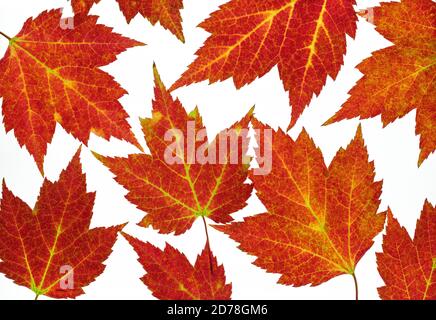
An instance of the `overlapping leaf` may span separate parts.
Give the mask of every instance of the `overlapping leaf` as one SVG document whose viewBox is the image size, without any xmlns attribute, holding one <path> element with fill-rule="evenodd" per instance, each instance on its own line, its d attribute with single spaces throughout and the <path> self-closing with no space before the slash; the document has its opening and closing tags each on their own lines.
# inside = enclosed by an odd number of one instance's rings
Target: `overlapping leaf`
<svg viewBox="0 0 436 320">
<path fill-rule="evenodd" d="M 381 182 L 374 182 L 374 165 L 369 162 L 360 127 L 355 138 L 345 150 L 341 149 L 327 169 L 321 152 L 304 130 L 295 142 L 281 130 L 272 133 L 272 141 L 262 138 L 263 134 L 257 135 L 261 151 L 265 149 L 265 144 L 269 144 L 272 151 L 272 172 L 265 176 L 249 174 L 259 198 L 269 212 L 243 219 L 244 221 L 216 227 L 240 243 L 240 249 L 258 258 L 254 263 L 270 272 L 282 274 L 278 283 L 299 286 L 309 284 L 318 285 L 340 274 L 354 274 L 356 265 L 373 243 L 373 238 L 383 229 L 385 214 L 377 214 L 381 189 Z M 262 131 L 272 129 L 253 119 L 253 127 Z"/>
<path fill-rule="evenodd" d="M 246 156 L 248 143 L 248 125 L 251 119 L 252 111 L 229 129 L 218 134 L 214 141 L 209 143 L 202 121 L 197 109 L 188 114 L 178 100 L 174 100 L 164 86 L 155 67 L 155 79 L 156 84 L 152 118 L 141 120 L 144 135 L 152 154 L 135 154 L 125 158 L 110 158 L 96 155 L 116 176 L 116 180 L 129 191 L 127 199 L 147 213 L 140 225 L 146 227 L 151 226 L 163 233 L 172 233 L 181 234 L 188 230 L 197 217 L 207 217 L 218 223 L 232 222 L 231 214 L 243 208 L 252 191 L 252 185 L 244 183 L 247 178 L 249 161 Z M 231 141 L 237 141 L 237 147 L 232 146 Z"/>
<path fill-rule="evenodd" d="M 171 90 L 196 82 L 208 79 L 211 83 L 232 77 L 237 89 L 264 75 L 277 65 L 285 90 L 289 92 L 292 109 L 292 118 L 290 126 L 294 125 L 314 94 L 318 95 L 325 83 L 327 76 L 336 77 L 343 63 L 343 56 L 346 51 L 346 33 L 354 38 L 357 18 L 353 8 L 355 0 L 231 0 L 199 25 L 211 34 L 202 48 L 197 51 L 197 58 L 177 82 L 172 86 Z"/>
<path fill-rule="evenodd" d="M 436 3 L 431 0 L 403 0 L 399 3 L 382 3 L 380 7 L 370 9 L 370 15 L 379 32 L 394 45 L 376 52 L 357 67 L 365 75 L 350 92 L 351 96 L 341 109 L 328 123 L 356 117 L 364 119 L 381 115 L 384 126 L 416 109 L 416 133 L 420 135 L 420 142 L 421 152 L 419 158 L 419 165 L 436 149 L 436 89 L 434 80 L 436 72 Z"/>
<path fill-rule="evenodd" d="M 398 222 L 389 211 L 388 222 L 386 233 L 383 238 L 383 253 L 377 253 L 377 262 L 379 271 L 386 285 L 378 289 L 381 298 L 388 300 L 436 300 L 436 209 L 430 203 L 426 201 L 420 218 L 417 222 L 414 239 L 411 239 L 406 229 L 400 226 Z"/>
<path fill-rule="evenodd" d="M 142 265 L 147 273 L 141 279 L 146 286 L 150 289 L 156 298 L 164 300 L 229 300 L 231 297 L 232 288 L 231 284 L 226 284 L 225 272 L 223 266 L 218 264 L 216 258 L 211 255 L 207 245 L 197 259 L 194 266 L 190 264 L 186 256 L 171 246 L 167 244 L 163 251 L 148 243 L 144 243 L 137 239 L 126 234 L 123 234 L 132 246 L 139 256 L 138 260 Z"/>
<path fill-rule="evenodd" d="M 117 0 L 120 8 L 128 23 L 137 15 L 140 14 L 147 19 L 154 25 L 158 22 L 166 29 L 173 33 L 177 38 L 183 42 L 185 41 L 182 28 L 182 19 L 179 11 L 183 8 L 183 0 Z M 102 0 L 72 0 L 73 11 L 77 13 L 80 12 L 88 13 L 92 6 L 100 2 Z"/>
<path fill-rule="evenodd" d="M 13 195 L 3 182 L 3 193 L 0 210 L 0 271 L 18 284 L 29 288 L 34 291 L 37 296 L 44 295 L 56 298 L 73 298 L 83 293 L 83 287 L 94 281 L 105 269 L 103 263 L 110 254 L 118 233 L 123 226 L 89 229 L 94 202 L 95 194 L 86 192 L 86 178 L 81 172 L 81 166 L 78 152 L 57 182 L 44 181 L 34 210 L 21 200 Z"/>
<path fill-rule="evenodd" d="M 112 136 L 138 145 L 126 120 L 127 115 L 118 101 L 126 92 L 114 81 L 113 77 L 98 68 L 115 61 L 117 55 L 127 48 L 142 44 L 112 32 L 110 28 L 97 24 L 97 17 L 78 15 L 74 18 L 74 27 L 70 29 L 61 24 L 61 10 L 48 11 L 44 12 L 34 19 L 30 18 L 16 37 L 9 39 L 9 47 L 4 57 L 0 61 L 0 94 L 3 98 L 3 107 L 4 123 L 7 131 L 13 130 L 21 146 L 25 146 L 35 159 L 39 169 L 43 172 L 43 163 L 47 148 L 47 144 L 51 142 L 57 123 L 83 143 L 87 143 L 91 132 L 107 139 Z"/>
</svg>

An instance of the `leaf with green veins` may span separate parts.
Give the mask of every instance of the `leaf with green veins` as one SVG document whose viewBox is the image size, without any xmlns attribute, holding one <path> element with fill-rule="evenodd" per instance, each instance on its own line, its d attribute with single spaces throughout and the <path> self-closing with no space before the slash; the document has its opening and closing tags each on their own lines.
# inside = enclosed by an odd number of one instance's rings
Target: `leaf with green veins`
<svg viewBox="0 0 436 320">
<path fill-rule="evenodd" d="M 111 28 L 97 24 L 97 16 L 75 15 L 73 29 L 66 29 L 61 26 L 61 10 L 44 11 L 37 17 L 28 19 L 17 36 L 11 38 L 1 32 L 0 42 L 4 38 L 10 42 L 4 57 L 0 61 L 0 95 L 3 99 L 2 109 L 6 131 L 13 131 L 20 145 L 26 147 L 35 160 L 40 171 L 43 172 L 43 164 L 48 145 L 52 140 L 57 122 L 82 143 L 87 144 L 92 132 L 106 139 L 113 137 L 125 140 L 139 147 L 126 119 L 127 115 L 118 100 L 126 93 L 112 77 L 99 68 L 116 61 L 117 55 L 132 47 L 143 44 L 114 33 Z"/>
<path fill-rule="evenodd" d="M 55 298 L 73 298 L 84 293 L 82 288 L 95 280 L 105 269 L 104 262 L 110 254 L 119 232 L 124 226 L 89 229 L 95 197 L 95 193 L 86 193 L 86 177 L 82 172 L 78 151 L 67 169 L 61 173 L 59 180 L 53 183 L 45 179 L 37 202 L 33 210 L 21 200 L 13 195 L 3 182 L 3 194 L 0 209 L 0 271 L 19 285 L 30 288 L 37 296 L 44 295 Z"/>
<path fill-rule="evenodd" d="M 95 154 L 96 157 L 116 175 L 116 181 L 128 190 L 127 199 L 147 214 L 140 224 L 144 227 L 151 226 L 163 233 L 184 233 L 189 229 L 197 217 L 207 217 L 218 223 L 232 222 L 231 214 L 243 208 L 252 191 L 252 186 L 246 183 L 248 172 L 246 150 L 248 146 L 248 126 L 252 116 L 252 110 L 241 120 L 228 129 L 223 131 L 210 144 L 197 108 L 189 115 L 178 100 L 174 100 L 163 84 L 157 71 L 154 66 L 155 82 L 155 98 L 153 102 L 152 118 L 141 120 L 144 135 L 151 154 L 134 154 L 126 158 L 110 158 Z"/>
</svg>

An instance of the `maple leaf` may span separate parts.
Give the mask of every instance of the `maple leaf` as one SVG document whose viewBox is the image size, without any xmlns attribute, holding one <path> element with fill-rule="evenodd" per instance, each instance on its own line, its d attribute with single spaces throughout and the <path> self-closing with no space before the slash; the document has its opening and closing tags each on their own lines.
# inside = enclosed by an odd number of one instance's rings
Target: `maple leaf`
<svg viewBox="0 0 436 320">
<path fill-rule="evenodd" d="M 343 63 L 343 56 L 346 51 L 346 34 L 355 37 L 357 16 L 353 8 L 355 0 L 270 0 L 266 1 L 248 0 L 233 0 L 222 6 L 199 26 L 212 34 L 197 52 L 197 58 L 171 88 L 171 91 L 183 86 L 209 79 L 210 83 L 225 80 L 233 76 L 235 87 L 239 88 L 264 75 L 277 65 L 285 90 L 289 92 L 292 109 L 292 118 L 290 127 L 294 125 L 314 94 L 318 95 L 325 83 L 327 75 L 335 79 Z"/>
<path fill-rule="evenodd" d="M 225 223 L 233 220 L 230 214 L 244 208 L 252 190 L 252 185 L 244 183 L 247 178 L 250 159 L 245 156 L 248 145 L 248 127 L 252 114 L 252 110 L 242 119 L 230 128 L 219 133 L 213 142 L 209 142 L 197 108 L 188 115 L 179 100 L 174 100 L 163 84 L 157 71 L 154 66 L 155 82 L 155 97 L 152 118 L 141 120 L 142 128 L 151 154 L 134 154 L 126 158 L 110 158 L 95 154 L 96 157 L 116 175 L 116 181 L 128 190 L 127 199 L 148 214 L 139 224 L 144 227 L 151 226 L 163 233 L 181 234 L 187 231 L 198 217 L 209 218 L 218 223 Z M 174 155 L 176 161 L 172 165 L 167 157 Z M 228 143 L 232 139 L 238 143 L 237 148 Z M 168 140 L 166 136 L 171 132 L 176 135 Z M 207 157 L 206 161 L 197 158 L 199 154 Z M 231 137 L 222 144 L 222 137 Z M 175 144 L 177 145 L 176 150 L 170 149 Z M 215 162 L 207 160 L 212 157 Z M 170 155 L 167 150 L 173 150 Z M 204 136 L 199 138 L 201 132 Z"/>
<path fill-rule="evenodd" d="M 307 284 L 318 285 L 340 274 L 351 274 L 355 279 L 355 267 L 366 251 L 372 246 L 374 237 L 383 229 L 385 214 L 377 214 L 382 183 L 374 181 L 374 164 L 369 162 L 360 127 L 355 138 L 345 150 L 341 148 L 327 169 L 322 154 L 304 130 L 295 142 L 281 130 L 272 133 L 272 139 L 263 139 L 261 134 L 256 136 L 261 150 L 264 144 L 271 144 L 272 170 L 269 175 L 255 175 L 249 173 L 258 197 L 269 212 L 243 219 L 244 221 L 215 227 L 240 243 L 239 249 L 258 257 L 254 264 L 268 271 L 281 274 L 279 283 L 289 285 L 301 286 Z M 253 119 L 253 127 L 261 132 L 272 128 Z M 259 150 L 256 155 L 260 157 Z"/>
<path fill-rule="evenodd" d="M 364 61 L 357 67 L 364 75 L 350 92 L 351 97 L 342 107 L 326 124 L 357 117 L 365 119 L 380 115 L 384 126 L 405 115 L 416 108 L 416 133 L 420 135 L 420 142 L 421 152 L 419 158 L 419 166 L 436 148 L 436 89 L 434 79 L 436 72 L 436 44 L 435 40 L 436 4 L 431 0 L 403 0 L 399 3 L 382 3 L 380 7 L 372 8 L 371 15 L 377 31 L 394 44 L 393 46 L 374 52 L 372 56 Z"/>
<path fill-rule="evenodd" d="M 378 270 L 386 285 L 378 289 L 380 297 L 385 300 L 436 300 L 436 209 L 426 200 L 420 219 L 417 222 L 414 240 L 411 239 L 406 229 L 402 227 L 389 211 L 386 233 L 383 237 L 383 253 L 377 253 L 377 258 Z"/>
<path fill-rule="evenodd" d="M 193 267 L 184 254 L 180 253 L 178 250 L 167 244 L 163 251 L 149 243 L 145 243 L 127 234 L 123 233 L 124 236 L 132 246 L 139 256 L 138 260 L 144 268 L 147 273 L 141 279 L 146 286 L 150 289 L 156 298 L 164 300 L 231 300 L 232 284 L 226 284 L 225 272 L 223 266 L 218 264 L 216 258 L 212 256 L 207 245 L 198 257 Z"/>
<path fill-rule="evenodd" d="M 180 14 L 180 10 L 183 9 L 183 0 L 115 0 L 117 1 L 122 12 L 128 23 L 138 14 L 140 14 L 145 18 L 146 18 L 154 25 L 158 22 L 166 29 L 175 35 L 180 41 L 185 42 L 182 27 L 182 19 Z M 92 6 L 100 2 L 100 0 L 72 0 L 73 11 L 77 13 L 80 12 L 88 13 Z"/>
<path fill-rule="evenodd" d="M 86 177 L 81 171 L 81 165 L 78 151 L 65 171 L 62 172 L 58 181 L 53 183 L 48 180 L 44 180 L 35 208 L 31 209 L 28 205 L 13 195 L 3 181 L 3 193 L 0 210 L 0 271 L 19 285 L 29 288 L 36 293 L 37 297 L 44 295 L 55 298 L 73 298 L 84 293 L 82 288 L 95 280 L 105 269 L 103 263 L 111 253 L 119 231 L 123 226 L 89 229 L 95 197 L 95 193 L 86 193 Z"/>
<path fill-rule="evenodd" d="M 25 146 L 36 161 L 39 169 L 43 173 L 43 163 L 47 148 L 47 144 L 51 142 L 57 123 L 61 124 L 64 129 L 82 142 L 87 143 L 92 132 L 108 140 L 111 136 L 125 140 L 139 147 L 127 121 L 127 114 L 117 100 L 126 93 L 112 77 L 98 68 L 116 60 L 116 55 L 131 47 L 141 44 L 112 32 L 110 28 L 96 24 L 98 17 L 80 15 L 74 16 L 74 29 L 62 29 L 61 24 L 61 9 L 42 13 L 36 18 L 27 20 L 19 34 L 13 38 L 9 38 L 9 47 L 4 57 L 0 61 L 0 96 L 3 96 L 3 108 L 4 122 L 7 132 L 13 130 L 20 146 Z"/>
</svg>

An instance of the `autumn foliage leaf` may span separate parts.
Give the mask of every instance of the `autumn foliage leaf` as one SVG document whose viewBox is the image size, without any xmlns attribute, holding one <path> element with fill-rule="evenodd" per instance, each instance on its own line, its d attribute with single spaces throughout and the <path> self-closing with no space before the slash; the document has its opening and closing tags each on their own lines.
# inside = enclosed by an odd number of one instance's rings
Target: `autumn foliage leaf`
<svg viewBox="0 0 436 320">
<path fill-rule="evenodd" d="M 115 174 L 117 182 L 128 190 L 127 199 L 148 214 L 139 224 L 144 227 L 151 226 L 163 233 L 181 234 L 187 231 L 198 217 L 209 218 L 218 223 L 226 223 L 233 220 L 231 214 L 246 206 L 246 201 L 251 195 L 252 185 L 245 183 L 248 175 L 249 159 L 245 156 L 248 145 L 248 125 L 251 119 L 252 111 L 228 130 L 223 131 L 210 143 L 197 108 L 188 115 L 179 100 L 174 100 L 162 82 L 155 67 L 155 99 L 153 103 L 152 118 L 141 120 L 143 132 L 151 154 L 134 154 L 126 158 L 110 158 L 96 154 L 97 158 Z M 232 139 L 238 143 L 237 149 L 229 143 Z M 231 137 L 222 144 L 222 137 Z"/>
<path fill-rule="evenodd" d="M 128 23 L 137 15 L 139 14 L 146 18 L 154 25 L 158 22 L 166 29 L 173 33 L 179 40 L 183 42 L 185 41 L 182 28 L 182 19 L 180 14 L 180 10 L 183 9 L 183 0 L 137 0 L 133 1 L 129 0 L 117 0 L 119 7 Z M 75 13 L 88 13 L 92 6 L 100 2 L 102 0 L 72 0 L 73 9 Z"/>
<path fill-rule="evenodd" d="M 383 238 L 383 253 L 377 253 L 377 262 L 379 272 L 386 285 L 378 289 L 380 297 L 385 300 L 436 300 L 436 208 L 426 201 L 420 218 L 417 222 L 414 239 L 411 239 L 406 229 L 400 225 L 390 211 L 388 214 L 388 221 L 386 233 Z"/>
<path fill-rule="evenodd" d="M 304 130 L 295 142 L 282 131 L 273 132 L 271 140 L 258 135 L 260 150 L 264 150 L 264 143 L 270 144 L 272 149 L 272 172 L 268 175 L 250 175 L 259 198 L 269 212 L 245 218 L 244 221 L 215 227 L 240 243 L 240 249 L 258 258 L 254 264 L 270 272 L 282 274 L 278 283 L 289 285 L 301 286 L 309 284 L 318 285 L 338 275 L 349 274 L 354 276 L 356 265 L 373 243 L 373 238 L 382 231 L 385 219 L 385 213 L 377 214 L 382 183 L 374 181 L 374 164 L 368 161 L 368 157 L 360 127 L 355 138 L 345 150 L 341 149 L 334 158 L 329 167 L 325 165 L 322 154 Z M 262 130 L 273 130 L 253 118 L 253 128 Z"/>
<path fill-rule="evenodd" d="M 350 92 L 351 97 L 334 116 L 327 123 L 358 117 L 364 119 L 381 115 L 382 123 L 386 125 L 408 114 L 411 110 L 416 109 L 416 132 L 420 137 L 421 152 L 419 158 L 419 165 L 436 149 L 436 89 L 434 79 L 436 72 L 436 46 L 435 42 L 436 32 L 436 3 L 431 0 L 403 0 L 399 3 L 382 3 L 380 7 L 372 8 L 371 15 L 377 30 L 388 40 L 392 42 L 393 46 L 374 52 L 372 56 L 361 63 L 358 68 L 364 75 Z"/>
<path fill-rule="evenodd" d="M 0 271 L 17 284 L 31 289 L 37 296 L 44 295 L 55 298 L 73 298 L 84 293 L 82 288 L 95 280 L 105 269 L 103 263 L 108 257 L 117 238 L 117 234 L 123 226 L 89 229 L 95 197 L 95 193 L 87 193 L 85 176 L 81 171 L 79 152 L 77 152 L 67 169 L 61 173 L 59 180 L 53 183 L 48 180 L 44 180 L 36 206 L 32 209 L 20 199 L 13 195 L 3 181 L 3 193 L 0 210 Z"/>
<path fill-rule="evenodd" d="M 226 284 L 225 272 L 223 266 L 219 265 L 215 257 L 210 254 L 208 245 L 197 258 L 195 265 L 191 265 L 186 256 L 171 246 L 167 244 L 163 251 L 149 243 L 145 243 L 127 234 L 123 233 L 124 236 L 132 246 L 139 256 L 138 260 L 144 268 L 147 273 L 141 279 L 146 286 L 150 289 L 155 297 L 162 300 L 227 300 L 231 299 L 232 288 L 231 284 Z"/>
<path fill-rule="evenodd" d="M 113 137 L 120 138 L 139 146 L 126 119 L 128 115 L 117 100 L 126 93 L 111 76 L 98 68 L 116 60 L 116 56 L 127 49 L 141 44 L 112 32 L 110 28 L 97 24 L 97 17 L 80 15 L 74 16 L 74 29 L 65 29 L 61 27 L 61 9 L 41 13 L 36 19 L 29 18 L 18 35 L 9 39 L 9 46 L 4 57 L 0 61 L 0 94 L 3 98 L 3 107 L 4 123 L 7 131 L 13 130 L 20 145 L 24 145 L 35 159 L 39 169 L 42 173 L 44 159 L 47 149 L 47 144 L 51 142 L 57 123 L 86 145 L 92 132 L 106 139 Z"/>
<path fill-rule="evenodd" d="M 170 89 L 173 90 L 183 86 L 209 79 L 210 83 L 232 78 L 237 89 L 264 75 L 277 65 L 285 90 L 289 92 L 292 109 L 292 118 L 290 126 L 294 125 L 314 94 L 318 95 L 325 84 L 327 75 L 335 79 L 343 63 L 343 56 L 346 52 L 346 35 L 355 36 L 357 16 L 353 8 L 355 0 L 270 0 L 266 1 L 250 0 L 232 0 L 222 6 L 199 26 L 211 34 L 202 48 L 197 51 L 197 58 L 183 75 Z"/>
</svg>

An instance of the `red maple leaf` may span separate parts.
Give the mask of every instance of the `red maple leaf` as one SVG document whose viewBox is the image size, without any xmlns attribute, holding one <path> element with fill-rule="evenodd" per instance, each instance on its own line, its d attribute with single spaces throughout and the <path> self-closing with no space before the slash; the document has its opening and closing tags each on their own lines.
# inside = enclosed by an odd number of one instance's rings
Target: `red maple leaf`
<svg viewBox="0 0 436 320">
<path fill-rule="evenodd" d="M 399 3 L 382 3 L 380 7 L 369 9 L 371 20 L 376 26 L 377 31 L 394 44 L 393 46 L 374 52 L 372 56 L 361 63 L 357 68 L 365 75 L 350 92 L 350 98 L 327 124 L 346 119 L 358 117 L 364 119 L 380 115 L 384 126 L 408 114 L 411 110 L 416 109 L 416 133 L 420 135 L 420 142 L 421 152 L 419 158 L 419 165 L 436 149 L 436 89 L 434 80 L 436 72 L 435 43 L 436 31 L 436 3 L 431 0 L 403 0 Z"/>
<path fill-rule="evenodd" d="M 436 300 L 436 208 L 426 201 L 420 218 L 417 222 L 414 239 L 411 239 L 406 229 L 400 226 L 398 222 L 393 216 L 391 212 L 388 213 L 388 222 L 386 232 L 383 238 L 383 253 L 377 253 L 377 262 L 379 272 L 386 285 L 378 289 L 380 297 L 385 300 Z"/>
<path fill-rule="evenodd" d="M 3 108 L 4 122 L 7 132 L 13 130 L 20 145 L 26 147 L 35 159 L 39 169 L 43 173 L 43 163 L 47 148 L 47 144 L 51 142 L 57 123 L 61 124 L 64 129 L 86 145 L 92 132 L 106 139 L 112 137 L 123 139 L 140 147 L 130 130 L 130 126 L 126 120 L 127 116 L 118 99 L 126 93 L 111 76 L 98 68 L 116 60 L 116 56 L 127 48 L 142 44 L 112 32 L 110 28 L 96 24 L 98 17 L 81 15 L 74 16 L 74 29 L 63 29 L 61 21 L 61 10 L 44 12 L 34 19 L 30 18 L 17 36 L 10 38 L 3 34 L 9 41 L 9 47 L 4 57 L 0 61 L 0 94 L 3 98 Z"/>
<path fill-rule="evenodd" d="M 146 18 L 154 25 L 158 22 L 166 29 L 173 33 L 179 40 L 183 42 L 185 41 L 182 28 L 182 19 L 180 14 L 180 10 L 183 9 L 183 0 L 117 0 L 120 8 L 128 23 L 137 15 L 140 14 L 145 18 Z M 88 13 L 92 6 L 100 2 L 102 0 L 72 0 L 73 11 L 77 13 L 81 12 Z"/>
<path fill-rule="evenodd" d="M 294 125 L 314 94 L 319 95 L 328 75 L 335 79 L 343 63 L 343 56 L 346 51 L 346 34 L 355 37 L 357 16 L 353 8 L 355 0 L 270 0 L 266 1 L 250 0 L 232 0 L 222 6 L 199 26 L 211 34 L 202 48 L 197 51 L 198 58 L 191 64 L 189 68 L 171 88 L 173 90 L 183 86 L 209 79 L 210 83 L 225 80 L 232 77 L 236 87 L 239 88 L 264 75 L 277 65 L 285 90 L 289 92 L 292 109 L 292 118 L 290 126 Z"/>
<path fill-rule="evenodd" d="M 256 175 L 249 173 L 258 197 L 266 208 L 268 212 L 243 219 L 244 221 L 215 227 L 240 243 L 239 249 L 258 257 L 254 264 L 270 272 L 282 274 L 278 283 L 289 285 L 301 286 L 309 284 L 318 285 L 338 275 L 349 274 L 353 276 L 356 282 L 356 298 L 357 296 L 357 283 L 355 275 L 355 268 L 360 259 L 373 244 L 373 238 L 383 230 L 385 214 L 377 214 L 382 183 L 373 181 L 375 176 L 373 163 L 368 161 L 368 157 L 360 127 L 355 138 L 345 150 L 341 148 L 327 169 L 322 154 L 304 130 L 295 142 L 281 130 L 272 133 L 272 140 L 262 138 L 263 134 L 257 136 L 260 149 L 264 151 L 264 144 L 270 144 L 272 152 L 272 172 L 268 175 Z M 271 128 L 253 119 L 253 127 L 261 132 Z M 257 150 L 257 157 L 261 156 Z"/>
<path fill-rule="evenodd" d="M 174 100 L 164 86 L 155 67 L 154 69 L 156 86 L 152 118 L 141 120 L 143 131 L 151 154 L 134 154 L 126 158 L 110 158 L 95 154 L 96 157 L 116 175 L 116 181 L 125 187 L 129 192 L 126 198 L 148 214 L 139 224 L 144 227 L 151 226 L 163 233 L 181 234 L 188 230 L 198 217 L 209 218 L 218 223 L 225 223 L 233 220 L 230 214 L 244 208 L 252 190 L 252 185 L 244 183 L 247 179 L 249 163 L 245 162 L 248 145 L 248 130 L 246 130 L 251 119 L 252 110 L 240 121 L 234 124 L 231 128 L 218 134 L 214 141 L 209 143 L 197 108 L 188 115 L 179 100 Z M 212 151 L 215 145 L 216 157 L 223 146 L 219 139 L 228 135 L 238 141 L 237 150 L 228 145 L 226 140 L 224 159 L 217 159 Z M 196 158 L 199 153 L 213 156 L 217 163 L 200 163 Z M 191 149 L 189 141 L 191 134 L 188 128 L 189 124 L 196 134 L 205 133 L 199 141 L 193 135 Z M 177 144 L 176 153 L 167 154 L 173 144 Z M 170 164 L 168 157 L 174 157 L 177 162 Z M 172 133 L 169 141 L 166 137 L 168 133 Z M 236 156 L 236 163 L 229 161 Z"/>
<path fill-rule="evenodd" d="M 171 246 L 167 244 L 163 251 L 148 243 L 145 243 L 127 234 L 123 233 L 124 236 L 129 242 L 139 256 L 138 260 L 144 268 L 147 273 L 141 279 L 146 286 L 150 289 L 156 298 L 164 300 L 231 300 L 232 284 L 226 284 L 225 272 L 223 266 L 218 264 L 216 259 L 209 250 L 207 245 L 197 259 L 194 266 L 190 264 L 186 256 Z"/>
<path fill-rule="evenodd" d="M 17 284 L 31 289 L 37 296 L 44 295 L 55 298 L 73 298 L 84 293 L 82 288 L 95 280 L 105 269 L 104 262 L 110 254 L 119 232 L 124 226 L 89 229 L 95 197 L 95 193 L 86 193 L 86 177 L 82 174 L 79 156 L 80 152 L 77 152 L 66 170 L 62 172 L 58 181 L 53 183 L 48 180 L 44 180 L 37 203 L 33 209 L 11 193 L 3 181 L 3 193 L 0 210 L 0 271 Z"/>
</svg>

